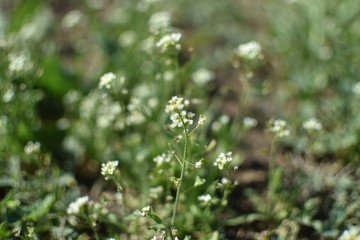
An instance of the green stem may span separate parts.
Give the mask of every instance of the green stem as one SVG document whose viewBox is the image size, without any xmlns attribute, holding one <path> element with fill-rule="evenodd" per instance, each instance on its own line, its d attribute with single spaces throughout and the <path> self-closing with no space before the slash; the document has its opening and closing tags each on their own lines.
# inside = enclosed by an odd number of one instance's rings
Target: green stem
<svg viewBox="0 0 360 240">
<path fill-rule="evenodd" d="M 180 191 L 182 182 L 184 177 L 186 166 L 187 151 L 189 142 L 189 138 L 188 131 L 183 121 L 184 126 L 185 138 L 184 150 L 183 155 L 181 172 L 179 184 L 178 183 L 177 189 L 175 201 L 171 222 L 171 225 L 174 225 L 175 220 L 176 216 L 177 208 L 178 207 Z"/>
<path fill-rule="evenodd" d="M 270 212 L 272 203 L 272 197 L 273 199 L 272 192 L 271 183 L 273 179 L 273 174 L 275 162 L 275 148 L 274 144 L 275 140 L 273 139 L 271 140 L 270 155 L 269 165 L 268 176 L 268 195 L 267 202 L 268 200 L 268 205 L 267 209 L 269 213 Z"/>
</svg>

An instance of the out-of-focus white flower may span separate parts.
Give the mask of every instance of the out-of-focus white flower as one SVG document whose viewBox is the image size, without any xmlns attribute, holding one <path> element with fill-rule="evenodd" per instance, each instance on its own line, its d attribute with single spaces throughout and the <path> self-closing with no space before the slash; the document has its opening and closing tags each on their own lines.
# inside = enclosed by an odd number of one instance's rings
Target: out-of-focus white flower
<svg viewBox="0 0 360 240">
<path fill-rule="evenodd" d="M 250 42 L 243 44 L 241 44 L 236 48 L 235 53 L 240 57 L 249 60 L 261 59 L 262 57 L 261 51 L 261 47 L 259 43 L 255 41 L 250 41 Z"/>
<path fill-rule="evenodd" d="M 232 156 L 232 152 L 227 152 L 229 153 L 224 154 L 226 153 L 220 153 L 216 160 L 215 159 L 214 166 L 216 166 L 221 170 L 229 163 L 233 160 Z"/>
<path fill-rule="evenodd" d="M 74 27 L 79 24 L 83 16 L 83 14 L 78 10 L 71 10 L 73 11 L 69 11 L 63 18 L 61 22 L 61 26 L 66 29 L 69 29 Z"/>
<path fill-rule="evenodd" d="M 151 207 L 149 206 L 147 206 L 141 209 L 141 216 L 143 216 L 143 217 L 148 215 L 151 209 Z"/>
<path fill-rule="evenodd" d="M 152 15 L 149 20 L 149 27 L 150 31 L 154 33 L 158 33 L 161 29 L 166 28 L 170 26 L 171 16 L 172 15 L 168 12 L 157 12 Z"/>
<path fill-rule="evenodd" d="M 339 240 L 360 240 L 360 228 L 358 227 L 350 227 L 350 228 L 344 231 L 338 239 Z"/>
<path fill-rule="evenodd" d="M 17 73 L 23 71 L 29 70 L 32 66 L 32 63 L 31 63 L 26 55 L 15 55 L 11 54 L 8 58 L 9 60 L 9 64 L 8 68 L 10 73 Z"/>
<path fill-rule="evenodd" d="M 210 202 L 212 199 L 211 195 L 207 194 L 205 195 L 198 196 L 198 200 L 203 202 L 205 204 L 211 203 Z"/>
<path fill-rule="evenodd" d="M 123 33 L 119 36 L 118 41 L 121 46 L 126 47 L 130 46 L 135 42 L 136 38 L 136 33 L 133 31 L 127 31 Z"/>
<path fill-rule="evenodd" d="M 315 118 L 312 118 L 303 123 L 302 127 L 307 131 L 309 132 L 313 132 L 315 130 L 320 131 L 322 129 L 322 125 L 320 121 L 319 120 Z"/>
<path fill-rule="evenodd" d="M 290 135 L 290 131 L 288 127 L 286 122 L 284 120 L 278 119 L 276 120 L 270 120 L 269 125 L 269 131 L 275 135 L 275 137 L 284 137 Z"/>
<path fill-rule="evenodd" d="M 149 194 L 150 198 L 156 199 L 159 198 L 164 191 L 164 190 L 163 186 L 159 186 L 155 187 L 149 189 Z"/>
<path fill-rule="evenodd" d="M 106 128 L 110 127 L 112 123 L 116 120 L 122 111 L 121 105 L 117 102 L 107 101 L 106 100 L 104 105 L 103 103 L 102 105 L 98 110 L 96 118 L 96 125 L 101 128 Z"/>
<path fill-rule="evenodd" d="M 206 68 L 202 68 L 200 69 L 199 69 L 192 74 L 192 79 L 194 83 L 201 86 L 207 84 L 207 83 L 215 78 L 215 76 L 214 72 L 211 71 Z"/>
<path fill-rule="evenodd" d="M 161 231 L 159 235 L 157 235 L 150 239 L 153 240 L 165 240 L 166 238 L 166 232 L 165 231 Z"/>
<path fill-rule="evenodd" d="M 257 121 L 256 119 L 250 117 L 246 117 L 243 119 L 243 123 L 244 127 L 248 129 L 256 126 L 258 122 Z"/>
<path fill-rule="evenodd" d="M 15 94 L 15 90 L 14 92 L 13 88 L 11 88 L 7 90 L 4 94 L 2 98 L 3 102 L 6 103 L 10 102 L 13 98 Z"/>
<path fill-rule="evenodd" d="M 40 152 L 40 150 L 41 144 L 39 142 L 35 142 L 29 141 L 25 147 L 24 148 L 24 152 L 28 155 L 30 155 Z"/>
<path fill-rule="evenodd" d="M 165 81 L 170 81 L 174 80 L 175 74 L 175 72 L 171 70 L 169 70 L 165 72 L 164 71 L 163 78 Z"/>
<path fill-rule="evenodd" d="M 360 82 L 356 83 L 353 87 L 353 91 L 355 95 L 360 96 Z"/>
<path fill-rule="evenodd" d="M 163 154 L 157 156 L 152 160 L 157 164 L 155 165 L 159 166 L 163 165 L 165 163 L 169 163 L 171 160 L 173 156 L 173 154 L 171 153 L 166 153 L 168 154 L 163 153 Z"/>
<path fill-rule="evenodd" d="M 179 44 L 180 38 L 181 40 L 182 34 L 180 33 L 171 33 L 164 36 L 156 43 L 156 48 L 157 46 L 160 50 L 160 52 L 165 53 L 168 49 L 169 47 L 173 47 L 177 50 L 179 50 L 181 49 L 181 45 Z"/>
<path fill-rule="evenodd" d="M 110 89 L 112 84 L 116 78 L 116 75 L 114 73 L 110 72 L 108 73 L 107 73 L 101 76 L 100 81 L 98 87 L 101 88 L 105 88 Z"/>
<path fill-rule="evenodd" d="M 89 201 L 89 200 L 88 196 L 84 196 L 79 198 L 75 201 L 70 203 L 67 209 L 67 214 L 72 215 L 76 215 L 80 213 L 80 210 L 82 206 L 86 205 Z"/>
<path fill-rule="evenodd" d="M 119 161 L 110 161 L 106 163 L 102 163 L 101 168 L 101 173 L 105 178 L 105 180 L 109 180 L 110 178 L 114 173 L 119 163 Z"/>
</svg>

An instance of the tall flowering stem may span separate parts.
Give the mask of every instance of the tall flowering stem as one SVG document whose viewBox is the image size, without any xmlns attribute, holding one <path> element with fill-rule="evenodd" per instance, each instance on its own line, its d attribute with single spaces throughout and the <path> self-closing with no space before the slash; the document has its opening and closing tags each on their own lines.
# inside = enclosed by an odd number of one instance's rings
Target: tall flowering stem
<svg viewBox="0 0 360 240">
<path fill-rule="evenodd" d="M 189 135 L 188 130 L 185 124 L 184 125 L 184 130 L 185 140 L 183 154 L 182 161 L 182 165 L 180 177 L 180 180 L 177 187 L 176 196 L 173 211 L 171 222 L 171 225 L 174 225 L 174 223 L 176 216 L 177 209 L 179 201 L 180 192 L 183 179 L 185 174 L 186 166 L 187 160 L 186 162 L 189 142 Z M 184 123 L 183 119 L 181 117 L 181 121 Z"/>
</svg>

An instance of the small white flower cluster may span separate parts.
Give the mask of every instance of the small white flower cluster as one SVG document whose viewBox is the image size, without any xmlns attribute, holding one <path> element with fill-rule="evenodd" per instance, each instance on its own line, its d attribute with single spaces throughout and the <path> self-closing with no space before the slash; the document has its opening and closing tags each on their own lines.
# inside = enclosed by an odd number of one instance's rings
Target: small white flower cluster
<svg viewBox="0 0 360 240">
<path fill-rule="evenodd" d="M 28 155 L 30 155 L 40 152 L 40 150 L 41 144 L 39 142 L 35 142 L 29 141 L 25 147 L 24 148 L 24 152 Z"/>
<path fill-rule="evenodd" d="M 360 240 L 360 228 L 356 227 L 350 227 L 350 228 L 344 231 L 338 239 L 339 240 Z"/>
<path fill-rule="evenodd" d="M 98 110 L 96 118 L 96 125 L 101 128 L 106 128 L 110 127 L 119 116 L 122 111 L 121 105 L 118 102 L 112 101 L 109 98 L 109 101 L 104 101 L 102 105 L 102 107 L 98 108 Z"/>
<path fill-rule="evenodd" d="M 353 87 L 353 91 L 355 95 L 360 96 L 360 82 L 356 83 Z"/>
<path fill-rule="evenodd" d="M 219 183 L 216 185 L 221 188 L 229 184 L 230 182 L 228 178 L 224 177 L 223 177 Z"/>
<path fill-rule="evenodd" d="M 215 162 L 214 161 L 214 166 L 217 166 L 221 171 L 225 166 L 225 165 L 229 163 L 233 160 L 232 156 L 232 152 L 227 152 L 226 154 L 224 153 L 220 153 Z"/>
<path fill-rule="evenodd" d="M 310 119 L 303 123 L 302 127 L 307 131 L 309 132 L 313 132 L 315 130 L 320 131 L 322 129 L 322 125 L 320 121 L 318 119 L 314 118 L 310 118 Z"/>
<path fill-rule="evenodd" d="M 79 24 L 83 17 L 84 17 L 82 13 L 78 10 L 73 10 L 69 12 L 63 17 L 63 18 L 61 22 L 61 26 L 66 29 L 69 29 L 74 27 Z"/>
<path fill-rule="evenodd" d="M 168 154 L 164 153 L 155 157 L 153 160 L 155 162 L 157 166 L 161 166 L 165 163 L 169 163 L 171 160 L 173 156 L 173 155 L 170 151 Z"/>
<path fill-rule="evenodd" d="M 8 103 L 9 102 L 14 98 L 15 92 L 13 88 L 11 88 L 7 90 L 4 94 L 2 98 L 2 100 L 4 103 Z"/>
<path fill-rule="evenodd" d="M 172 122 L 170 126 L 171 128 L 188 126 L 193 124 L 193 118 L 195 117 L 195 113 L 189 112 L 183 109 L 189 105 L 189 101 L 181 97 L 174 96 L 168 103 L 166 106 L 165 111 L 166 112 L 170 114 L 170 118 Z M 203 118 L 201 121 L 205 121 Z"/>
<path fill-rule="evenodd" d="M 193 123 L 193 119 L 195 116 L 195 114 L 191 112 L 183 111 L 179 112 L 181 113 L 175 113 L 170 116 L 171 121 L 172 119 L 172 124 L 169 126 L 173 128 L 177 127 L 181 127 L 194 124 Z"/>
<path fill-rule="evenodd" d="M 222 115 L 219 119 L 219 120 L 213 122 L 211 126 L 212 131 L 217 132 L 222 128 L 227 125 L 230 121 L 230 117 L 227 115 Z"/>
<path fill-rule="evenodd" d="M 194 168 L 201 168 L 203 165 L 203 160 L 202 160 L 195 162 L 194 166 L 196 167 Z"/>
<path fill-rule="evenodd" d="M 126 118 L 126 123 L 129 125 L 139 125 L 145 122 L 146 120 L 146 118 L 142 112 L 141 107 L 142 109 L 143 104 L 140 99 L 136 97 L 132 97 L 130 100 L 130 102 L 127 107 L 128 111 L 128 114 Z"/>
<path fill-rule="evenodd" d="M 179 112 L 184 109 L 184 108 L 189 106 L 190 103 L 189 100 L 185 100 L 185 99 L 181 97 L 174 96 L 168 101 L 168 105 L 166 105 L 165 112 L 170 113 Z"/>
<path fill-rule="evenodd" d="M 32 64 L 29 60 L 27 56 L 23 55 L 14 55 L 10 54 L 8 58 L 9 60 L 9 64 L 8 68 L 10 73 L 17 73 L 23 71 L 29 70 L 32 66 Z"/>
<path fill-rule="evenodd" d="M 181 49 L 181 45 L 179 44 L 180 38 L 181 40 L 182 34 L 180 33 L 171 33 L 166 35 L 165 35 L 156 43 L 156 47 L 158 47 L 159 48 L 161 53 L 165 53 L 170 47 L 176 48 L 174 49 L 179 50 Z"/>
<path fill-rule="evenodd" d="M 137 36 L 135 32 L 130 30 L 124 32 L 119 36 L 118 41 L 119 44 L 124 47 L 128 47 L 132 45 L 136 40 Z"/>
<path fill-rule="evenodd" d="M 116 75 L 114 73 L 110 72 L 108 73 L 106 73 L 100 77 L 100 81 L 98 87 L 98 88 L 103 89 L 103 88 L 110 89 L 112 85 L 112 84 L 116 78 Z"/>
<path fill-rule="evenodd" d="M 259 43 L 255 41 L 250 41 L 250 42 L 243 44 L 241 44 L 236 48 L 235 53 L 236 54 L 240 57 L 249 60 L 253 60 L 260 59 L 262 58 L 261 47 Z"/>
<path fill-rule="evenodd" d="M 70 203 L 67 209 L 67 214 L 71 215 L 75 215 L 80 213 L 80 208 L 89 202 L 89 200 L 88 196 L 84 196 L 79 198 L 75 201 Z"/>
<path fill-rule="evenodd" d="M 212 199 L 211 195 L 207 194 L 206 195 L 202 195 L 198 196 L 198 200 L 204 203 L 205 204 L 209 204 Z"/>
<path fill-rule="evenodd" d="M 214 72 L 211 71 L 206 68 L 202 68 L 200 69 L 199 69 L 192 74 L 192 79 L 194 83 L 200 86 L 202 86 L 206 84 L 215 78 L 215 76 Z"/>
<path fill-rule="evenodd" d="M 102 163 L 101 168 L 101 173 L 105 178 L 105 180 L 109 180 L 110 178 L 114 173 L 119 163 L 119 161 L 110 161 L 106 163 Z"/>
<path fill-rule="evenodd" d="M 145 206 L 147 207 L 143 207 L 141 210 L 140 215 L 144 217 L 148 215 L 150 213 L 151 207 L 149 206 Z"/>
<path fill-rule="evenodd" d="M 256 119 L 249 117 L 245 117 L 243 120 L 243 124 L 245 128 L 249 129 L 254 127 L 257 126 L 257 122 L 258 123 Z"/>
<path fill-rule="evenodd" d="M 204 125 L 207 118 L 205 117 L 207 116 L 201 115 L 200 114 L 199 119 L 197 125 L 200 126 Z"/>
<path fill-rule="evenodd" d="M 166 232 L 165 231 L 161 231 L 159 235 L 156 235 L 151 238 L 151 240 L 165 240 L 166 238 Z"/>
<path fill-rule="evenodd" d="M 287 125 L 286 121 L 279 119 L 275 120 L 271 120 L 269 123 L 269 131 L 275 135 L 277 137 L 284 137 L 290 135 L 290 131 Z"/>
<path fill-rule="evenodd" d="M 148 21 L 150 31 L 157 34 L 161 29 L 168 28 L 170 25 L 171 18 L 171 14 L 168 12 L 158 12 L 156 13 L 155 13 L 150 17 L 149 22 Z"/>
</svg>

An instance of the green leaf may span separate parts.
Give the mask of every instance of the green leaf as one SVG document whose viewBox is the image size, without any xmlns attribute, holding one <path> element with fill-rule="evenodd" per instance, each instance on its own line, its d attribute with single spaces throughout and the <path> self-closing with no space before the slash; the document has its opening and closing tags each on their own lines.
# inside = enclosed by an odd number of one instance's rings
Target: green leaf
<svg viewBox="0 0 360 240">
<path fill-rule="evenodd" d="M 55 200 L 55 198 L 51 195 L 47 195 L 44 200 L 40 202 L 33 205 L 32 210 L 27 216 L 25 216 L 26 219 L 35 220 L 44 215 L 47 213 Z"/>
<path fill-rule="evenodd" d="M 157 223 L 159 224 L 163 224 L 168 225 L 165 223 L 164 222 L 160 217 L 155 214 L 151 213 L 150 213 L 147 215 Z"/>
<path fill-rule="evenodd" d="M 12 232 L 8 231 L 8 223 L 6 222 L 2 222 L 0 225 L 0 239 L 4 239 L 9 236 L 12 234 L 10 233 Z"/>
</svg>

